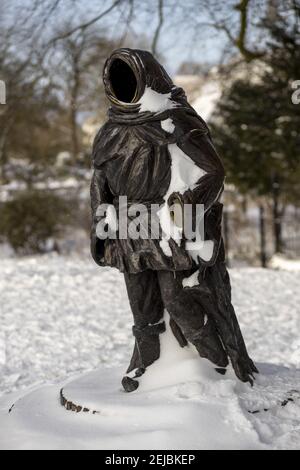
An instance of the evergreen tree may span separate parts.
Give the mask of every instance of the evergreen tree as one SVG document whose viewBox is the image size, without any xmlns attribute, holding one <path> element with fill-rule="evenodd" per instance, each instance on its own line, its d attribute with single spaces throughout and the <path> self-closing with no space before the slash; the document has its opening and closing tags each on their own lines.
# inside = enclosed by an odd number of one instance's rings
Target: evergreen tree
<svg viewBox="0 0 300 470">
<path fill-rule="evenodd" d="M 299 7 L 295 4 L 294 17 L 279 17 L 269 25 L 266 20 L 265 25 L 270 28 L 271 39 L 268 44 L 269 52 L 264 62 L 260 62 L 261 74 L 255 81 L 248 78 L 237 80 L 224 93 L 213 118 L 212 127 L 217 146 L 224 157 L 229 180 L 235 184 L 242 193 L 249 193 L 255 196 L 265 195 L 272 199 L 274 228 L 275 252 L 282 251 L 281 220 L 286 203 L 298 204 L 300 192 L 300 137 L 299 133 L 300 117 L 300 106 L 292 103 L 293 82 L 300 78 L 300 50 Z"/>
</svg>

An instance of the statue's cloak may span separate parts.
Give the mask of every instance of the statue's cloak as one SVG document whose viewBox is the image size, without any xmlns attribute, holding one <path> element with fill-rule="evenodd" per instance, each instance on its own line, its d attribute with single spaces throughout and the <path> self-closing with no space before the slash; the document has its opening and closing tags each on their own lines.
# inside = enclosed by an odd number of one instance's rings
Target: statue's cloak
<svg viewBox="0 0 300 470">
<path fill-rule="evenodd" d="M 223 165 L 213 145 L 207 125 L 188 103 L 183 90 L 174 86 L 170 78 L 152 55 L 144 51 L 125 49 L 120 49 L 114 53 L 108 61 L 104 70 L 104 81 L 107 95 L 111 102 L 108 119 L 95 138 L 93 153 L 94 174 L 91 187 L 93 226 L 91 238 L 93 256 L 98 265 L 117 267 L 121 272 L 138 273 L 146 270 L 183 272 L 199 271 L 199 285 L 192 288 L 208 315 L 213 319 L 224 350 L 230 358 L 237 375 L 242 381 L 251 381 L 250 377 L 256 369 L 247 352 L 231 302 L 231 292 L 230 283 L 225 264 L 224 250 L 221 232 L 222 205 L 219 201 L 223 190 L 225 177 Z M 128 208 L 133 204 L 141 203 L 150 208 L 151 204 L 165 205 L 169 203 L 166 199 L 172 178 L 172 155 L 171 149 L 175 146 L 182 151 L 185 155 L 204 174 L 191 186 L 177 194 L 173 193 L 170 198 L 178 199 L 184 204 L 203 204 L 205 211 L 205 237 L 214 242 L 214 249 L 209 259 L 195 258 L 186 250 L 185 239 L 180 243 L 169 239 L 170 254 L 166 253 L 159 239 L 130 239 L 100 240 L 95 232 L 98 222 L 97 209 L 100 204 L 112 204 L 118 209 L 118 196 L 128 196 Z M 116 100 L 109 77 L 109 70 L 112 61 L 118 57 L 126 61 L 134 71 L 137 82 L 137 95 L 133 103 L 123 103 Z M 157 109 L 143 110 L 143 97 L 148 90 L 157 98 L 161 97 L 162 106 Z"/>
</svg>

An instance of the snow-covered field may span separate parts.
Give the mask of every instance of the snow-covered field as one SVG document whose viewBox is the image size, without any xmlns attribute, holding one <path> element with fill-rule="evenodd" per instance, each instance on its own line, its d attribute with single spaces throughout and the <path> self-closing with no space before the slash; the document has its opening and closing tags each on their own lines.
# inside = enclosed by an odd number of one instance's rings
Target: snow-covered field
<svg viewBox="0 0 300 470">
<path fill-rule="evenodd" d="M 58 403 L 59 384 L 68 378 L 102 366 L 124 366 L 119 371 L 115 370 L 110 374 L 117 384 L 129 359 L 133 342 L 131 336 L 131 316 L 122 277 L 117 271 L 97 268 L 90 259 L 73 259 L 54 256 L 21 259 L 2 259 L 0 273 L 0 372 L 1 376 L 0 393 L 17 393 L 0 397 L 0 447 L 74 448 L 181 448 L 272 448 L 300 448 L 300 406 L 297 400 L 283 408 L 277 405 L 291 389 L 300 389 L 300 292 L 299 287 L 300 271 L 268 270 L 249 268 L 231 270 L 234 302 L 249 350 L 262 372 L 258 388 L 251 391 L 246 386 L 238 384 L 231 375 L 214 379 L 209 376 L 197 383 L 197 375 L 192 374 L 190 383 L 175 384 L 167 381 L 157 396 L 147 387 L 132 399 L 142 418 L 131 422 L 127 415 L 122 427 L 114 431 L 114 419 L 102 421 L 99 415 L 80 416 L 65 410 Z M 153 399 L 153 413 L 161 414 L 160 399 L 170 411 L 165 422 L 146 421 L 150 416 Z M 22 390 L 28 386 L 36 388 L 43 384 L 47 384 L 39 393 L 40 400 Z M 8 415 L 7 410 L 17 397 L 27 395 L 15 412 Z M 270 411 L 252 415 L 246 411 L 257 406 L 270 406 Z M 34 417 L 26 435 L 26 419 L 31 413 Z M 16 428 L 21 422 L 23 431 L 16 436 Z M 188 422 L 192 431 L 187 439 Z M 178 416 L 174 420 L 174 413 L 178 408 Z M 183 382 L 189 380 L 182 374 Z M 100 387 L 100 378 L 103 373 L 98 373 Z"/>
</svg>

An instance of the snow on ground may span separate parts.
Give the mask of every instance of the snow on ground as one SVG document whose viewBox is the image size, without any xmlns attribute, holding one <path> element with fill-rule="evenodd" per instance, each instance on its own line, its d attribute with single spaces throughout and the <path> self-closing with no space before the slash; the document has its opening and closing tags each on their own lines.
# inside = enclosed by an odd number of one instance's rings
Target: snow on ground
<svg viewBox="0 0 300 470">
<path fill-rule="evenodd" d="M 119 364 L 129 358 L 131 345 L 131 318 L 122 277 L 114 270 L 99 269 L 92 260 L 70 259 L 53 255 L 44 257 L 1 260 L 0 277 L 0 308 L 1 328 L 0 345 L 1 357 L 6 356 L 6 363 L 0 362 L 1 379 L 0 392 L 14 391 L 18 389 L 51 380 L 60 380 L 69 374 L 94 368 L 101 364 L 108 365 Z"/>
<path fill-rule="evenodd" d="M 63 385 L 63 395 L 78 405 L 89 407 L 90 411 L 75 413 L 60 406 L 59 399 L 60 386 L 50 385 L 27 392 L 23 397 L 11 396 L 0 399 L 0 449 L 55 449 L 59 450 L 86 449 L 167 449 L 171 450 L 184 449 L 299 449 L 300 405 L 292 402 L 281 408 L 282 391 L 299 384 L 300 374 L 279 366 L 260 365 L 261 373 L 254 388 L 237 381 L 232 372 L 225 376 L 218 375 L 206 361 L 186 359 L 172 368 L 172 379 L 168 382 L 168 371 L 163 367 L 165 378 L 162 384 L 153 385 L 148 382 L 130 395 L 121 390 L 120 380 L 125 368 L 102 369 L 82 375 Z M 255 411 L 258 407 L 262 412 L 250 415 L 248 410 Z M 262 411 L 267 406 L 270 411 Z M 13 409 L 8 413 L 13 402 Z M 172 383 L 177 374 L 176 382 Z"/>
<path fill-rule="evenodd" d="M 269 266 L 273 269 L 278 269 L 292 271 L 300 271 L 300 260 L 298 259 L 290 259 L 281 255 L 274 255 L 271 260 L 270 259 Z"/>
<path fill-rule="evenodd" d="M 45 256 L 33 258 L 1 260 L 0 281 L 0 372 L 1 376 L 0 393 L 17 392 L 0 398 L 0 448 L 131 448 L 286 448 L 300 448 L 300 407 L 297 400 L 283 408 L 278 405 L 286 396 L 286 392 L 300 387 L 300 341 L 299 290 L 300 270 L 294 272 L 248 268 L 231 270 L 234 301 L 250 354 L 258 363 L 262 373 L 254 390 L 237 382 L 231 372 L 225 376 L 211 377 L 211 372 L 195 373 L 204 363 L 193 362 L 192 369 L 178 364 L 178 374 L 168 374 L 168 382 L 162 382 L 160 391 L 154 391 L 150 375 L 134 395 L 125 395 L 137 412 L 129 413 L 130 407 L 127 402 L 123 409 L 116 395 L 124 402 L 124 394 L 118 392 L 120 379 L 129 359 L 133 342 L 131 336 L 131 316 L 122 276 L 115 270 L 97 268 L 90 259 L 73 259 L 56 256 Z M 112 401 L 113 405 L 108 404 L 104 415 L 77 415 L 59 407 L 58 396 L 61 382 L 74 375 L 90 382 L 99 384 L 99 400 Z M 123 365 L 111 372 L 100 371 L 81 376 L 82 372 L 102 367 Z M 268 406 L 272 409 L 267 412 L 251 415 L 246 411 Z M 7 410 L 17 398 L 24 396 L 9 415 Z M 164 419 L 155 420 L 165 407 Z M 121 406 L 121 423 L 115 419 Z M 169 358 L 166 362 L 165 371 L 171 371 Z M 182 371 L 191 371 L 189 381 Z M 32 393 L 21 389 L 31 386 Z M 176 384 L 176 376 L 181 378 L 181 383 Z M 111 382 L 107 379 L 101 381 L 101 377 L 111 377 Z M 39 390 L 41 384 L 48 385 Z"/>
<path fill-rule="evenodd" d="M 220 84 L 216 81 L 211 80 L 202 87 L 201 92 L 199 96 L 192 104 L 193 107 L 196 111 L 204 120 L 208 120 L 211 116 L 215 108 L 216 104 L 219 99 L 221 95 L 221 89 Z"/>
</svg>

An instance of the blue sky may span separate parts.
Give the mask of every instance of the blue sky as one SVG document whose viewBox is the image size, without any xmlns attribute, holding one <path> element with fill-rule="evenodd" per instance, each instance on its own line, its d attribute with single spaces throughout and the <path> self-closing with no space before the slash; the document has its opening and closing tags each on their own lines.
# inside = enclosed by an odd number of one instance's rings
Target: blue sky
<svg viewBox="0 0 300 470">
<path fill-rule="evenodd" d="M 190 61 L 213 64 L 219 61 L 226 41 L 222 33 L 217 34 L 212 29 L 208 30 L 199 27 L 191 30 L 185 17 L 181 15 L 182 3 L 178 0 L 177 10 L 170 7 L 171 3 L 166 2 L 165 21 L 158 45 L 158 50 L 160 57 L 170 74 L 174 75 L 182 62 Z M 43 34 L 50 34 L 57 25 L 66 21 L 72 26 L 76 26 L 87 20 L 91 19 L 112 4 L 113 0 L 66 0 L 62 0 L 57 10 L 44 27 Z M 145 43 L 145 37 L 151 40 L 158 21 L 156 12 L 152 17 L 149 13 L 145 15 L 141 10 L 135 10 L 135 16 L 130 34 L 130 47 L 141 47 L 141 43 Z M 120 36 L 125 28 L 124 19 L 120 20 L 120 12 L 116 11 L 98 22 L 94 27 L 103 30 L 111 39 Z M 34 5 L 34 0 L 0 0 L 9 6 L 3 12 L 8 21 L 15 17 L 22 20 L 26 15 L 26 7 Z M 200 22 L 210 22 L 205 10 L 199 7 L 196 18 L 194 11 L 188 6 L 194 4 L 194 0 L 184 0 L 185 14 L 195 18 Z M 32 13 L 32 21 L 38 22 L 42 12 L 37 10 Z M 140 2 L 147 9 L 147 3 L 143 0 L 137 0 L 136 5 Z M 153 2 L 158 0 L 151 0 L 150 4 L 153 8 Z"/>
<path fill-rule="evenodd" d="M 189 31 L 188 24 L 180 14 L 175 11 L 165 11 L 165 24 L 163 28 L 158 46 L 159 53 L 163 56 L 164 61 L 170 73 L 174 74 L 183 61 L 191 61 L 209 63 L 215 63 L 220 59 L 224 45 L 224 36 L 221 32 L 217 34 L 211 30 L 209 34 L 205 31 L 200 30 L 196 32 L 197 39 L 193 40 L 192 35 L 196 31 Z M 80 24 L 83 19 L 90 19 L 100 12 L 106 9 L 112 2 L 112 0 L 103 0 L 100 2 L 97 0 L 77 0 L 76 7 L 77 15 L 74 15 L 74 11 L 66 6 L 72 1 L 70 0 L 64 0 L 61 13 L 61 17 L 71 18 L 74 25 Z M 131 34 L 130 45 L 135 46 L 134 36 L 138 47 L 141 39 L 146 36 L 152 38 L 158 19 L 155 14 L 149 22 L 149 15 L 146 16 L 136 10 L 136 18 L 133 23 L 133 34 Z M 97 24 L 97 27 L 101 28 L 105 27 L 108 35 L 113 37 L 120 34 L 124 29 L 124 22 L 120 20 L 118 13 L 114 13 Z M 201 10 L 198 14 L 199 21 L 208 22 L 205 10 Z M 178 26 L 176 27 L 168 21 L 171 16 L 172 23 L 177 22 Z M 184 0 L 187 4 L 189 0 Z M 194 14 L 191 10 L 189 13 Z"/>
</svg>

